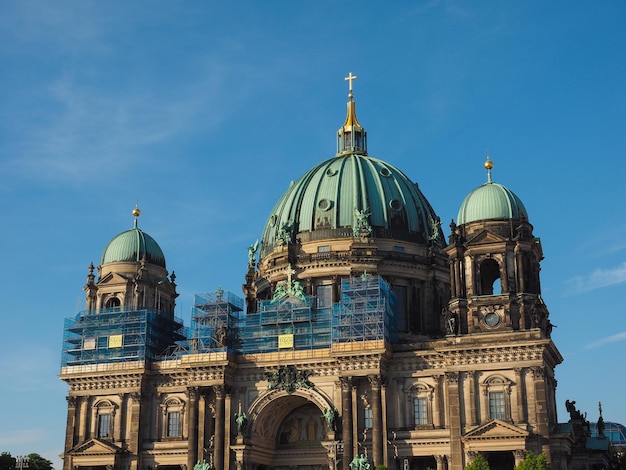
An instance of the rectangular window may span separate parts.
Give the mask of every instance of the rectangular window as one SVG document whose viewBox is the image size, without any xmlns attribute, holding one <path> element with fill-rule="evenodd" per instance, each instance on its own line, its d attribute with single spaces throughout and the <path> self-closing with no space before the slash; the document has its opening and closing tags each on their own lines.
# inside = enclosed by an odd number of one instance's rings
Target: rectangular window
<svg viewBox="0 0 626 470">
<path fill-rule="evenodd" d="M 317 302 L 317 307 L 320 308 L 332 307 L 332 285 L 318 285 L 316 294 Z"/>
<path fill-rule="evenodd" d="M 98 414 L 98 438 L 111 438 L 111 414 Z"/>
<path fill-rule="evenodd" d="M 497 392 L 489 392 L 489 399 L 490 419 L 506 419 L 505 393 L 502 390 Z"/>
<path fill-rule="evenodd" d="M 393 252 L 399 253 L 403 253 L 405 252 L 405 248 L 402 246 L 394 246 L 393 248 Z"/>
<path fill-rule="evenodd" d="M 324 245 L 322 246 L 318 246 L 318 250 L 317 248 L 318 253 L 326 253 L 331 251 L 331 249 L 330 245 Z"/>
<path fill-rule="evenodd" d="M 364 411 L 364 424 L 365 428 L 372 428 L 373 426 L 373 413 L 371 408 L 365 408 Z"/>
<path fill-rule="evenodd" d="M 428 424 L 427 398 L 423 397 L 416 397 L 413 402 L 414 408 L 414 422 L 415 426 Z"/>
<path fill-rule="evenodd" d="M 172 411 L 167 413 L 167 437 L 179 437 L 181 434 L 180 430 L 181 432 L 180 411 Z"/>
</svg>

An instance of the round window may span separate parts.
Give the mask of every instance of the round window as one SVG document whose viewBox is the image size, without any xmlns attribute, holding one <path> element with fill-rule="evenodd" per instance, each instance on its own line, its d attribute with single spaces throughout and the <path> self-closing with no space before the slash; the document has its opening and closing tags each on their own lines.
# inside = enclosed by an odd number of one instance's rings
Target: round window
<svg viewBox="0 0 626 470">
<path fill-rule="evenodd" d="M 394 199 L 389 202 L 389 206 L 392 210 L 396 211 L 400 211 L 402 208 L 402 204 L 399 200 L 395 199 Z"/>
<path fill-rule="evenodd" d="M 499 324 L 501 320 L 499 315 L 495 313 L 492 312 L 485 315 L 484 320 L 487 325 L 491 327 L 495 327 Z"/>
<path fill-rule="evenodd" d="M 337 174 L 337 170 L 330 168 L 326 170 L 326 175 L 330 177 L 335 176 Z"/>
<path fill-rule="evenodd" d="M 380 173 L 382 176 L 387 177 L 391 176 L 391 172 L 388 168 L 384 167 L 382 169 L 381 167 Z"/>
<path fill-rule="evenodd" d="M 325 211 L 329 210 L 332 206 L 332 201 L 331 201 L 327 199 L 321 199 L 318 203 L 317 205 L 318 209 Z"/>
</svg>

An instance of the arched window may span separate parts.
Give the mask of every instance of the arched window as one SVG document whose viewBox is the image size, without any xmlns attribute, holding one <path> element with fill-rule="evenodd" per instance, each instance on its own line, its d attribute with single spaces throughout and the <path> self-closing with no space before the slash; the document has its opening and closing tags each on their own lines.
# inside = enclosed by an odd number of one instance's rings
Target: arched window
<svg viewBox="0 0 626 470">
<path fill-rule="evenodd" d="M 495 375 L 486 379 L 482 384 L 484 395 L 483 405 L 484 409 L 482 416 L 488 420 L 497 419 L 511 421 L 511 406 L 510 399 L 512 382 L 503 376 Z"/>
<path fill-rule="evenodd" d="M 113 431 L 116 405 L 107 400 L 98 401 L 94 406 L 95 420 L 95 436 L 99 439 L 104 439 L 113 440 L 114 438 Z"/>
<path fill-rule="evenodd" d="M 115 297 L 110 297 L 106 302 L 105 308 L 114 308 L 119 307 L 121 306 L 121 302 L 119 298 Z"/>
<path fill-rule="evenodd" d="M 426 426 L 431 428 L 433 425 L 433 415 L 432 404 L 434 396 L 434 388 L 429 384 L 418 382 L 409 389 L 409 404 L 410 402 L 409 416 L 411 416 L 413 428 L 418 428 Z"/>
<path fill-rule="evenodd" d="M 173 440 L 183 438 L 184 404 L 185 403 L 178 398 L 174 397 L 168 399 L 161 405 L 162 411 L 162 438 Z"/>
<path fill-rule="evenodd" d="M 501 283 L 499 282 L 500 278 L 500 268 L 498 262 L 491 258 L 483 260 L 480 264 L 480 290 L 479 295 L 497 295 L 501 294 Z"/>
</svg>

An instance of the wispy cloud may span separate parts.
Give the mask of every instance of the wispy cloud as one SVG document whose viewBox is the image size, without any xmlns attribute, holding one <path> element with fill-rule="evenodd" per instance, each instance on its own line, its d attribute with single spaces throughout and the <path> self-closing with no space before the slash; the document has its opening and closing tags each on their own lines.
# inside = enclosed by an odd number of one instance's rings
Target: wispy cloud
<svg viewBox="0 0 626 470">
<path fill-rule="evenodd" d="M 4 433 L 0 433 L 0 448 L 6 449 L 8 447 L 22 446 L 39 444 L 45 435 L 44 429 L 38 428 L 34 429 L 12 430 Z"/>
<path fill-rule="evenodd" d="M 626 341 L 626 331 L 620 333 L 606 337 L 588 344 L 584 347 L 587 349 L 597 348 L 605 345 L 611 343 L 623 341 Z"/>
<path fill-rule="evenodd" d="M 623 264 L 613 268 L 603 269 L 597 269 L 588 275 L 582 276 L 576 276 L 566 281 L 565 280 L 569 292 L 574 294 L 588 292 L 597 289 L 618 284 L 626 283 L 626 262 L 621 263 Z"/>
</svg>

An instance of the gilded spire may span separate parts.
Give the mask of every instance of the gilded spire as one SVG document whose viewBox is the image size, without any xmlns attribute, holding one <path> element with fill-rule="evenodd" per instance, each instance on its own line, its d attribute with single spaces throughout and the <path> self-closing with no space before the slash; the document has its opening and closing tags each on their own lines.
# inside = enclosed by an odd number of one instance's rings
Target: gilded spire
<svg viewBox="0 0 626 470">
<path fill-rule="evenodd" d="M 350 73 L 344 80 L 349 82 L 349 92 L 348 96 L 349 100 L 347 104 L 347 116 L 344 125 L 338 130 L 337 147 L 337 155 L 354 153 L 367 154 L 367 147 L 366 132 L 363 127 L 359 124 L 357 119 L 355 102 L 353 100 L 354 96 L 353 91 L 353 81 L 359 77 Z"/>
</svg>

